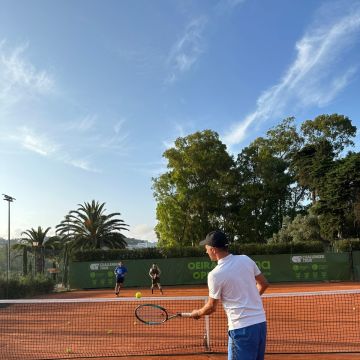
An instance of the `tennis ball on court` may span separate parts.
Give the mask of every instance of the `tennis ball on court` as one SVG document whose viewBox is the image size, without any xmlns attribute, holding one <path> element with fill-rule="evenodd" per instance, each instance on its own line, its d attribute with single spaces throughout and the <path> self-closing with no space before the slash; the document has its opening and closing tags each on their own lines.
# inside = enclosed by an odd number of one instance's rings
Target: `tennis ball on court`
<svg viewBox="0 0 360 360">
<path fill-rule="evenodd" d="M 141 292 L 136 292 L 135 297 L 138 299 L 140 299 L 142 296 Z"/>
<path fill-rule="evenodd" d="M 66 349 L 66 353 L 72 353 L 72 348 L 71 347 L 67 347 Z"/>
<path fill-rule="evenodd" d="M 108 329 L 107 332 L 107 334 L 112 334 L 112 329 Z"/>
</svg>

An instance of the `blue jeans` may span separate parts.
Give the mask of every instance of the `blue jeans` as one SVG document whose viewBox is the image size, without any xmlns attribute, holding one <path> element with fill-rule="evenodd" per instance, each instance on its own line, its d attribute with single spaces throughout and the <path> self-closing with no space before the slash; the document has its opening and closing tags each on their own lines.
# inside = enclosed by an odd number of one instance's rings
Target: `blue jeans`
<svg viewBox="0 0 360 360">
<path fill-rule="evenodd" d="M 264 360 L 266 340 L 266 322 L 263 322 L 246 327 L 238 329 L 228 331 L 229 338 L 228 339 L 228 360 Z"/>
</svg>

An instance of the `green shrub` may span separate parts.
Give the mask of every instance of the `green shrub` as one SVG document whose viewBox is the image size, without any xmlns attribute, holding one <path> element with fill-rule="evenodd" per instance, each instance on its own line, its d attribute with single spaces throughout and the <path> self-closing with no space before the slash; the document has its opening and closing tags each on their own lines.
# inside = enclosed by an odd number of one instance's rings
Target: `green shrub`
<svg viewBox="0 0 360 360">
<path fill-rule="evenodd" d="M 360 251 L 360 239 L 357 238 L 355 239 L 350 238 L 350 239 L 337 240 L 332 242 L 332 245 L 333 251 L 338 252 Z"/>
<path fill-rule="evenodd" d="M 39 295 L 51 293 L 54 289 L 55 284 L 53 280 L 43 275 L 37 275 L 34 277 L 30 276 L 10 277 L 8 285 L 6 279 L 0 276 L 0 298 L 5 299 L 30 298 Z"/>
</svg>

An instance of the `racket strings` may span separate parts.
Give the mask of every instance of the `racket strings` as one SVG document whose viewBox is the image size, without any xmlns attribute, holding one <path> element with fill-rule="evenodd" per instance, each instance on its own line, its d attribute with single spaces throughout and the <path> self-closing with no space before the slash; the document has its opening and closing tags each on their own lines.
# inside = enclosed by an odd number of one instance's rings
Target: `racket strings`
<svg viewBox="0 0 360 360">
<path fill-rule="evenodd" d="M 137 313 L 138 317 L 142 319 L 143 321 L 151 323 L 156 322 L 160 322 L 159 323 L 163 322 L 167 319 L 167 315 L 165 311 L 159 308 L 150 306 L 144 306 L 137 309 Z"/>
</svg>

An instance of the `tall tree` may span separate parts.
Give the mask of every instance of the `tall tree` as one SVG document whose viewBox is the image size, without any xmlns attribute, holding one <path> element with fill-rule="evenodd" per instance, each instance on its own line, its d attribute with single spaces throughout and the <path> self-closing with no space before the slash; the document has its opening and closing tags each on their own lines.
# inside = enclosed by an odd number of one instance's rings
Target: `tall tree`
<svg viewBox="0 0 360 360">
<path fill-rule="evenodd" d="M 360 153 L 350 153 L 343 159 L 337 160 L 330 171 L 326 175 L 326 180 L 324 181 L 319 193 L 320 197 L 319 201 L 314 206 L 315 212 L 320 215 L 320 222 L 323 234 L 330 240 L 340 239 L 346 237 L 360 237 L 360 215 L 358 210 L 360 205 Z"/>
<path fill-rule="evenodd" d="M 242 197 L 238 199 L 243 203 L 239 206 L 237 236 L 240 241 L 247 242 L 263 242 L 270 237 L 281 228 L 283 218 L 287 213 L 287 206 L 289 195 L 289 187 L 291 183 L 291 176 L 286 172 L 287 166 L 286 161 L 273 155 L 271 149 L 263 138 L 259 138 L 243 150 L 239 155 L 237 159 L 238 185 L 241 189 L 237 191 Z"/>
<path fill-rule="evenodd" d="M 72 241 L 72 248 L 81 249 L 99 249 L 103 247 L 107 247 L 112 249 L 119 248 L 126 248 L 126 243 L 125 236 L 120 232 L 127 229 L 128 226 L 123 220 L 115 217 L 122 215 L 118 213 L 105 214 L 105 203 L 100 204 L 93 199 L 91 203 L 78 204 L 79 208 L 70 212 L 60 224 L 56 226 L 56 233 L 65 241 Z"/>
<path fill-rule="evenodd" d="M 270 148 L 271 153 L 274 157 L 279 158 L 285 161 L 287 165 L 285 172 L 289 177 L 291 183 L 288 188 L 289 194 L 286 207 L 286 214 L 292 219 L 298 214 L 304 212 L 304 202 L 308 197 L 309 192 L 307 188 L 301 185 L 297 180 L 297 175 L 292 165 L 294 156 L 304 145 L 304 137 L 297 129 L 294 116 L 286 118 L 279 124 L 267 131 L 264 146 Z"/>
<path fill-rule="evenodd" d="M 226 227 L 226 220 L 224 215 L 228 202 L 228 197 L 231 187 L 230 175 L 234 162 L 231 156 L 227 153 L 225 145 L 220 141 L 217 133 L 209 130 L 204 130 L 176 140 L 174 147 L 167 150 L 163 155 L 167 160 L 168 171 L 153 180 L 154 196 L 157 202 L 157 218 L 158 222 L 155 228 L 161 246 L 178 245 L 187 245 L 196 244 L 205 236 L 209 229 Z"/>
<path fill-rule="evenodd" d="M 356 134 L 356 128 L 348 117 L 334 113 L 330 115 L 326 114 L 320 115 L 313 120 L 308 120 L 302 123 L 301 130 L 307 144 L 316 144 L 325 140 L 330 143 L 335 156 L 338 156 L 346 147 L 355 145 L 352 139 Z"/>
<path fill-rule="evenodd" d="M 321 141 L 317 141 L 316 143 L 306 145 L 300 150 L 294 154 L 291 168 L 295 174 L 295 178 L 302 187 L 310 192 L 312 203 L 314 203 L 318 198 L 319 189 L 322 187 L 325 180 L 325 175 L 332 169 L 335 154 L 331 145 L 325 138 Z"/>
</svg>

